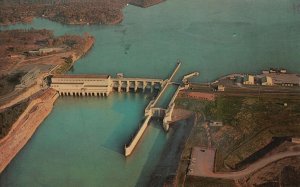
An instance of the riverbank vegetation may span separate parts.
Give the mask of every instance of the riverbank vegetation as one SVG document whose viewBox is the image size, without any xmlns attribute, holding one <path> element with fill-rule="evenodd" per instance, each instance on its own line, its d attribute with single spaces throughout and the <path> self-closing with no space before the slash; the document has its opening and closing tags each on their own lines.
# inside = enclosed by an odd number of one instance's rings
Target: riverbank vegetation
<svg viewBox="0 0 300 187">
<path fill-rule="evenodd" d="M 188 109 L 197 112 L 201 118 L 200 122 L 193 129 L 188 142 L 184 151 L 184 159 L 181 160 L 181 171 L 184 173 L 179 176 L 183 182 L 192 146 L 208 147 L 210 141 L 213 147 L 217 149 L 215 163 L 215 167 L 216 171 L 232 171 L 243 168 L 252 163 L 243 161 L 251 156 L 261 155 L 260 151 L 267 147 L 272 142 L 274 137 L 296 137 L 300 135 L 300 99 L 290 98 L 287 96 L 279 96 L 275 98 L 262 97 L 240 96 L 235 97 L 229 96 L 224 96 L 220 95 L 213 101 L 208 101 L 183 98 L 179 98 L 175 101 L 177 107 Z M 209 131 L 210 140 L 209 140 L 207 132 L 205 128 L 205 124 L 211 121 L 220 121 L 224 125 L 220 127 L 209 127 Z M 247 159 L 254 161 L 255 159 Z"/>
<path fill-rule="evenodd" d="M 80 25 L 85 24 L 118 24 L 123 20 L 123 16 L 122 9 L 129 3 L 133 5 L 145 8 L 162 2 L 165 0 L 99 0 L 79 1 L 75 0 L 53 1 L 48 1 L 44 0 L 38 1 L 25 0 L 23 1 L 0 1 L 1 10 L 0 13 L 0 25 L 8 25 L 18 23 L 26 23 L 31 22 L 33 18 L 40 17 L 65 24 L 76 24 Z"/>
<path fill-rule="evenodd" d="M 199 177 L 195 177 L 189 176 L 186 178 L 185 185 L 183 186 L 190 187 L 213 187 L 211 186 L 218 187 L 231 187 L 235 185 L 234 183 L 235 182 L 231 180 L 217 179 L 211 178 Z"/>
<path fill-rule="evenodd" d="M 33 80 L 36 72 L 43 71 L 48 71 L 57 65 L 61 67 L 58 73 L 65 73 L 73 64 L 73 62 L 82 56 L 90 49 L 94 42 L 94 38 L 87 33 L 82 36 L 72 35 L 54 36 L 52 31 L 44 29 L 41 30 L 29 29 L 18 30 L 0 31 L 0 89 L 1 87 L 0 96 L 8 94 L 13 91 L 18 84 L 21 84 L 21 80 L 24 75 L 28 76 L 24 82 Z M 26 75 L 30 70 L 34 71 L 30 75 Z M 27 87 L 25 85 L 20 87 Z"/>
<path fill-rule="evenodd" d="M 32 29 L 24 29 L 20 30 L 8 30 L 0 32 L 0 65 L 4 66 L 5 61 L 9 60 L 18 59 L 22 57 L 28 59 L 33 58 L 39 56 L 44 56 L 60 52 L 64 52 L 72 50 L 76 50 L 77 54 L 82 54 L 85 48 L 85 44 L 88 40 L 93 37 L 86 33 L 83 37 L 75 35 L 66 35 L 55 37 L 52 31 L 44 29 L 40 30 Z"/>
<path fill-rule="evenodd" d="M 9 93 L 13 91 L 16 85 L 20 84 L 21 79 L 24 74 L 23 72 L 18 72 L 18 73 L 7 75 L 0 75 L 0 97 Z"/>
<path fill-rule="evenodd" d="M 45 18 L 62 23 L 67 24 L 115 24 L 121 22 L 123 18 L 122 9 L 127 3 L 127 0 L 100 0 L 84 1 L 69 0 L 65 1 L 41 1 L 37 2 L 33 1 L 21 1 L 0 2 L 1 6 L 0 17 L 0 23 L 4 25 L 14 24 L 20 22 L 31 22 L 34 17 L 41 17 Z"/>
<path fill-rule="evenodd" d="M 29 102 L 28 101 L 25 101 L 21 102 L 8 108 L 6 108 L 0 111 L 0 139 L 7 135 L 11 128 L 13 124 L 18 118 L 25 110 L 28 105 Z"/>
</svg>

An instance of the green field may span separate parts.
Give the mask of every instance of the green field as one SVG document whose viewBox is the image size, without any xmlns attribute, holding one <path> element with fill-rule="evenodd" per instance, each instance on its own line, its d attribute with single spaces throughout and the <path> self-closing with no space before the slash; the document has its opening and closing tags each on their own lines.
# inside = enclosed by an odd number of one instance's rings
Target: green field
<svg viewBox="0 0 300 187">
<path fill-rule="evenodd" d="M 197 177 L 189 177 L 191 176 L 187 177 L 185 183 L 185 187 L 230 187 L 235 186 L 234 181 L 230 180 L 220 179 L 211 178 Z"/>
<path fill-rule="evenodd" d="M 178 98 L 176 101 L 176 106 L 194 111 L 200 116 L 197 124 L 192 131 L 184 153 L 187 158 L 193 146 L 207 146 L 207 136 L 205 130 L 201 125 L 204 119 L 210 120 L 223 121 L 223 127 L 210 127 L 210 133 L 212 140 L 212 145 L 217 149 L 215 167 L 217 171 L 230 171 L 234 169 L 237 164 L 271 142 L 272 137 L 291 136 L 300 136 L 300 99 L 291 99 L 287 97 L 270 98 L 246 97 L 219 96 L 215 101 L 205 101 L 183 98 Z M 182 160 L 181 171 L 185 170 L 183 168 L 188 165 Z M 283 105 L 287 102 L 287 106 Z"/>
</svg>

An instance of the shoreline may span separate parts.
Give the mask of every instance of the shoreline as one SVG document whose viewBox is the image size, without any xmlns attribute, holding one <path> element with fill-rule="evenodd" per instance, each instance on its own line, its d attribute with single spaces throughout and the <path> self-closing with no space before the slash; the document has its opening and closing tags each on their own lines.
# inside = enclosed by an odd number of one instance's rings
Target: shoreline
<svg viewBox="0 0 300 187">
<path fill-rule="evenodd" d="M 18 119 L 12 126 L 11 130 L 9 132 L 4 138 L 0 140 L 0 148 L 1 152 L 0 157 L 0 172 L 1 174 L 17 154 L 27 143 L 40 125 L 48 116 L 51 112 L 54 106 L 55 101 L 57 100 L 58 96 L 57 92 L 51 89 L 47 89 L 42 95 L 37 98 L 32 100 L 29 104 L 25 110 Z"/>
<path fill-rule="evenodd" d="M 59 23 L 66 25 L 108 25 L 117 24 L 121 22 L 124 18 L 123 14 L 123 10 L 126 5 L 126 1 L 116 2 L 112 3 L 108 0 L 102 0 L 104 1 L 84 2 L 75 1 L 63 2 L 53 4 L 45 3 L 22 3 L 18 4 L 10 3 L 0 3 L 4 7 L 2 8 L 3 12 L 0 15 L 1 21 L 0 26 L 5 26 L 17 24 L 30 23 L 35 18 L 43 18 Z M 90 10 L 100 13 L 95 15 Z"/>
<path fill-rule="evenodd" d="M 173 123 L 170 127 L 170 138 L 167 142 L 160 156 L 160 160 L 155 167 L 154 171 L 151 174 L 151 176 L 148 181 L 148 186 L 171 186 L 176 184 L 178 179 L 177 179 L 180 162 L 185 145 L 189 137 L 192 130 L 197 119 L 196 114 L 191 112 L 190 114 L 186 114 L 186 116 Z"/>
<path fill-rule="evenodd" d="M 57 23 L 65 25 L 74 26 L 92 25 L 117 25 L 121 23 L 124 19 L 124 15 L 123 15 L 119 18 L 117 19 L 107 23 L 101 23 L 85 22 L 64 22 L 53 19 L 48 17 L 36 16 L 30 18 L 30 20 L 22 21 L 18 21 L 6 23 L 0 23 L 0 26 L 5 27 L 6 27 L 19 24 L 30 24 L 32 23 L 34 19 L 40 18 L 41 19 L 45 19 Z"/>
<path fill-rule="evenodd" d="M 146 8 L 162 3 L 166 1 L 167 0 L 153 0 L 149 2 L 139 2 L 139 0 L 133 0 L 128 3 L 128 4 L 142 8 Z"/>
<path fill-rule="evenodd" d="M 8 26 L 18 24 L 28 24 L 32 22 L 36 18 L 42 18 L 47 19 L 54 22 L 66 25 L 116 25 L 121 23 L 125 19 L 124 12 L 125 7 L 129 4 L 138 7 L 143 8 L 147 8 L 164 2 L 167 0 L 147 0 L 143 1 L 137 0 L 127 0 L 127 1 L 110 4 L 107 4 L 107 2 L 101 2 L 94 4 L 94 6 L 86 3 L 80 4 L 76 4 L 76 6 L 80 6 L 83 10 L 82 12 L 73 10 L 70 5 L 71 2 L 64 3 L 52 5 L 46 3 L 42 3 L 38 5 L 31 7 L 27 4 L 21 8 L 19 4 L 3 5 L 6 14 L 0 15 L 2 22 L 0 22 L 0 26 Z M 104 17 L 96 18 L 89 13 L 86 9 L 90 8 L 91 5 L 94 9 L 96 4 L 97 11 L 104 15 Z M 21 12 L 20 18 L 5 16 L 10 15 L 12 7 L 16 7 L 17 11 Z M 76 16 L 71 17 L 67 14 L 63 12 L 61 16 L 60 13 L 66 9 L 67 9 L 75 14 Z M 111 12 L 101 8 L 107 6 L 116 12 L 112 14 Z M 46 13 L 42 13 L 38 10 L 44 10 Z"/>
<path fill-rule="evenodd" d="M 59 96 L 55 90 L 48 88 L 44 90 L 36 84 L 32 87 L 29 87 L 25 92 L 19 95 L 15 98 L 1 106 L 2 109 L 9 107 L 25 99 L 30 99 L 29 103 L 25 110 L 18 118 L 13 124 L 7 135 L 0 140 L 0 173 L 2 173 L 9 164 L 18 153 L 27 143 L 35 133 L 37 129 L 48 116 L 51 112 L 54 106 L 55 102 Z M 85 55 L 92 47 L 95 41 L 94 37 L 88 36 L 83 50 L 81 54 L 76 54 L 75 50 L 72 56 L 73 62 L 70 67 L 72 67 L 76 61 Z M 40 92 L 45 92 L 35 98 L 31 97 Z M 40 78 L 44 76 L 38 77 Z"/>
</svg>

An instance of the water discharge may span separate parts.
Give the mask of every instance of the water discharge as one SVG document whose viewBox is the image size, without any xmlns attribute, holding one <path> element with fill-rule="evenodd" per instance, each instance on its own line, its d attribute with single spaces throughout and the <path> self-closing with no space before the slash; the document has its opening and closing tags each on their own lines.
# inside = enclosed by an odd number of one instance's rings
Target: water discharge
<svg viewBox="0 0 300 187">
<path fill-rule="evenodd" d="M 68 34 L 81 34 L 88 32 L 97 38 L 93 49 L 82 59 L 76 63 L 71 73 L 94 73 L 115 75 L 118 71 L 129 77 L 167 78 L 179 58 L 183 63 L 174 80 L 180 80 L 184 74 L 196 71 L 200 71 L 200 77 L 195 80 L 203 82 L 213 80 L 220 76 L 235 72 L 256 73 L 263 69 L 271 67 L 284 67 L 291 71 L 300 71 L 300 25 L 299 2 L 295 0 L 227 0 L 223 1 L 217 0 L 169 0 L 159 5 L 145 9 L 129 6 L 124 10 L 125 20 L 118 26 L 68 26 L 41 19 L 35 19 L 32 24 L 25 25 L 19 24 L 7 27 L 0 27 L 0 29 L 30 28 L 54 30 L 56 35 Z M 144 108 L 149 100 L 146 95 L 138 94 L 114 94 L 105 99 L 93 98 L 60 98 L 57 102 L 53 112 L 40 127 L 30 141 L 22 150 L 4 172 L 0 175 L 0 186 L 123 186 L 144 186 L 149 177 L 168 138 L 158 123 L 154 123 L 150 125 L 137 148 L 131 157 L 125 159 L 122 154 L 123 147 L 136 128 L 143 115 Z"/>
</svg>

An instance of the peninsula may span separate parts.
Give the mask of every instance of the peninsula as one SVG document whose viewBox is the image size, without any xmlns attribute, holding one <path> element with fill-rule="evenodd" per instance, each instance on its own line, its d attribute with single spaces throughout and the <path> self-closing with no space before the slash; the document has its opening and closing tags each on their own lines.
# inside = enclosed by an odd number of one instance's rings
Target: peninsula
<svg viewBox="0 0 300 187">
<path fill-rule="evenodd" d="M 116 24 L 121 23 L 124 17 L 122 11 L 122 10 L 126 5 L 130 4 L 145 8 L 162 2 L 165 0 L 100 0 L 84 1 L 69 0 L 65 1 L 56 1 L 52 2 L 46 1 L 39 1 L 39 3 L 33 3 L 29 1 L 24 1 L 21 3 L 18 1 L 4 1 L 0 2 L 1 9 L 0 14 L 0 25 L 7 25 L 19 23 L 28 23 L 32 21 L 36 17 L 46 18 L 47 19 L 65 24 L 77 25 L 92 24 Z"/>
</svg>

